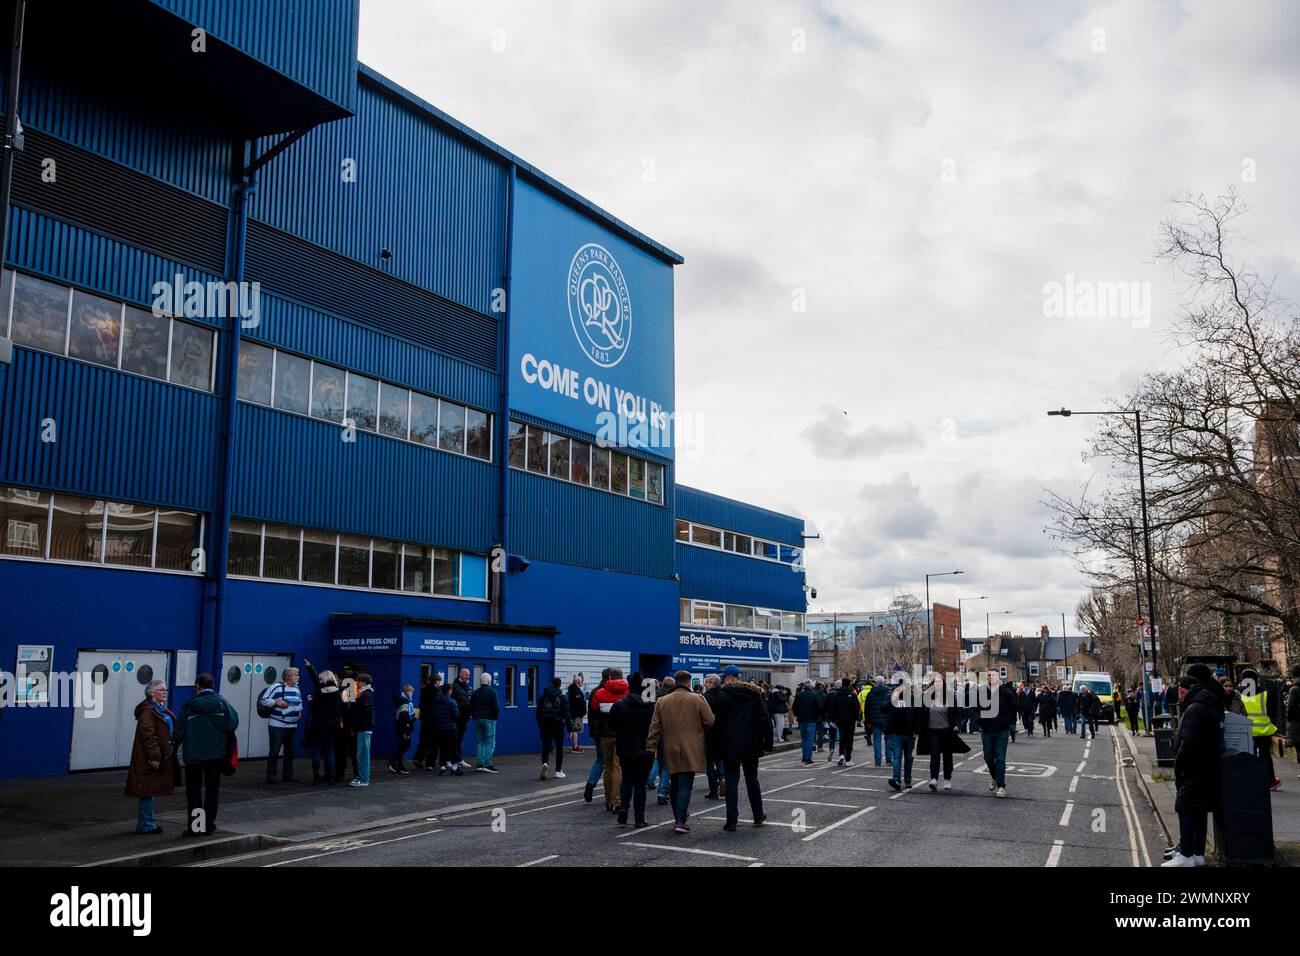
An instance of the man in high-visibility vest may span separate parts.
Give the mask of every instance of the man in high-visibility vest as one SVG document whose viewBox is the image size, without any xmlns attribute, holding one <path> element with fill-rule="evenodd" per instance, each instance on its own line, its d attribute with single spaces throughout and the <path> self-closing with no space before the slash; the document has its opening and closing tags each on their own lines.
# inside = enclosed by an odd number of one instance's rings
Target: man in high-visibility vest
<svg viewBox="0 0 1300 956">
<path fill-rule="evenodd" d="M 1263 687 L 1258 673 L 1252 667 L 1241 671 L 1240 684 L 1245 712 L 1252 722 L 1252 736 L 1256 756 L 1267 761 L 1268 774 L 1271 780 L 1270 789 L 1276 791 L 1281 789 L 1280 779 L 1275 775 L 1271 750 L 1273 737 L 1278 731 L 1276 723 L 1276 701 L 1270 701 L 1268 691 Z"/>
</svg>

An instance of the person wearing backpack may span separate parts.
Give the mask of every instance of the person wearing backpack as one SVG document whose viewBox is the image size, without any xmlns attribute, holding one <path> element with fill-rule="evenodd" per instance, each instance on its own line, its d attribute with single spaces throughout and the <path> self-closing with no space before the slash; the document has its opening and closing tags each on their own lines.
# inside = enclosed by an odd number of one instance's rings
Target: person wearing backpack
<svg viewBox="0 0 1300 956">
<path fill-rule="evenodd" d="M 296 667 L 284 668 L 280 681 L 269 685 L 259 697 L 257 703 L 257 714 L 268 721 L 269 746 L 266 767 L 266 785 L 276 785 L 280 753 L 283 749 L 283 778 L 286 783 L 296 783 L 293 766 L 297 728 L 303 712 L 301 692 L 298 687 L 299 671 Z"/>
<path fill-rule="evenodd" d="M 572 720 L 567 695 L 561 691 L 562 679 L 555 676 L 543 691 L 536 710 L 536 718 L 541 739 L 543 760 L 539 778 L 543 780 L 548 778 L 550 753 L 553 746 L 555 752 L 556 766 L 554 776 L 558 779 L 566 778 L 562 770 L 564 752 L 564 736 Z"/>
<path fill-rule="evenodd" d="M 220 780 L 227 762 L 227 743 L 239 725 L 238 715 L 227 701 L 215 692 L 215 681 L 211 674 L 203 673 L 196 678 L 195 695 L 185 702 L 178 716 L 174 737 L 175 750 L 180 753 L 183 760 L 187 802 L 187 822 L 183 835 L 191 837 L 215 833 L 219 798 Z"/>
</svg>

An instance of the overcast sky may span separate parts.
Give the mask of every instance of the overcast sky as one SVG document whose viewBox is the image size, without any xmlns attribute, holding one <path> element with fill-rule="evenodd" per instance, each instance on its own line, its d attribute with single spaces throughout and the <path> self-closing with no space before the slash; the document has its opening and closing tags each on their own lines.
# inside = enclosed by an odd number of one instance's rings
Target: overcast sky
<svg viewBox="0 0 1300 956">
<path fill-rule="evenodd" d="M 360 59 L 685 256 L 676 273 L 677 410 L 694 421 L 694 447 L 679 451 L 678 481 L 798 515 L 822 538 L 808 544 L 809 581 L 820 591 L 810 610 L 880 609 L 899 586 L 921 594 L 924 572 L 960 568 L 967 573 L 931 583 L 935 601 L 990 594 L 966 608 L 967 633 L 981 633 L 983 612 L 1007 610 L 1015 634 L 1070 621 L 1086 582 L 1044 532 L 1043 489 L 1076 490 L 1089 474 L 1080 456 L 1091 422 L 1046 418 L 1048 407 L 1093 407 L 1131 391 L 1144 370 L 1174 360 L 1167 336 L 1181 287 L 1152 256 L 1159 224 L 1176 194 L 1237 186 L 1253 210 L 1239 225 L 1250 241 L 1241 251 L 1296 300 L 1300 151 L 1300 19 L 1288 3 L 900 3 L 683 0 L 578 2 L 361 0 Z M 1115 317 L 1045 314 L 1045 285 L 1084 282 L 1150 283 L 1150 308 Z"/>
</svg>

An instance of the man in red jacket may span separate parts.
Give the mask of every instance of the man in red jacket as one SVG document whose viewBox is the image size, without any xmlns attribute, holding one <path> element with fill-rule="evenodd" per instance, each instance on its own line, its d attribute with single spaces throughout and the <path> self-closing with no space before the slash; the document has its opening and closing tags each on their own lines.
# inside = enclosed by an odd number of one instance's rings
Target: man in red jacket
<svg viewBox="0 0 1300 956">
<path fill-rule="evenodd" d="M 591 735 L 599 741 L 604 765 L 603 782 L 607 811 L 617 812 L 621 781 L 621 771 L 616 751 L 616 735 L 608 719 L 613 704 L 627 695 L 628 685 L 620 668 L 612 668 L 608 679 L 592 695 L 589 715 Z"/>
</svg>

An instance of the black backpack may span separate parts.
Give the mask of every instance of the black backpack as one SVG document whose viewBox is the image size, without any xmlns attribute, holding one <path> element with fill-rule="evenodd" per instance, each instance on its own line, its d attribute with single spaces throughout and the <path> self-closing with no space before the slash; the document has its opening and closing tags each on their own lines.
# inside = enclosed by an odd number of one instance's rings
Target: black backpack
<svg viewBox="0 0 1300 956">
<path fill-rule="evenodd" d="M 563 710 L 558 694 L 544 694 L 540 704 L 540 714 L 543 719 L 554 720 L 558 720 L 562 718 Z"/>
<path fill-rule="evenodd" d="M 259 718 L 269 719 L 277 710 L 270 701 L 269 696 L 273 690 L 277 687 L 283 688 L 283 683 L 277 683 L 271 685 L 259 695 L 256 704 L 256 712 Z"/>
</svg>

